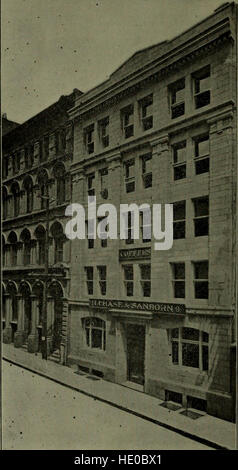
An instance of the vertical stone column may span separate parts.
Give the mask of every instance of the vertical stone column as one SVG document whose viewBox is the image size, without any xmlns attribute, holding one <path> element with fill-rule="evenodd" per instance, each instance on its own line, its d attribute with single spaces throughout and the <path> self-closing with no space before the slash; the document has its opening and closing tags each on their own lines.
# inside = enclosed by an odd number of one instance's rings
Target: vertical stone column
<svg viewBox="0 0 238 470">
<path fill-rule="evenodd" d="M 38 351 L 38 337 L 37 330 L 38 310 L 37 312 L 38 304 L 38 298 L 32 294 L 31 299 L 31 331 L 29 336 L 28 337 L 28 352 L 33 353 Z"/>
<path fill-rule="evenodd" d="M 6 301 L 6 311 L 5 324 L 5 328 L 3 331 L 3 342 L 8 344 L 11 343 L 12 335 L 12 329 L 10 324 L 11 318 L 11 299 L 9 294 L 5 295 Z"/>
<path fill-rule="evenodd" d="M 50 355 L 52 351 L 53 338 L 54 330 L 54 298 L 52 297 L 48 297 L 47 300 L 47 335 L 46 339 L 47 343 L 47 355 Z"/>
<path fill-rule="evenodd" d="M 21 347 L 24 342 L 24 321 L 25 305 L 25 301 L 23 297 L 19 295 L 16 296 L 18 306 L 17 310 L 18 312 L 18 316 L 17 329 L 16 333 L 14 337 L 14 346 L 17 347 Z"/>
</svg>

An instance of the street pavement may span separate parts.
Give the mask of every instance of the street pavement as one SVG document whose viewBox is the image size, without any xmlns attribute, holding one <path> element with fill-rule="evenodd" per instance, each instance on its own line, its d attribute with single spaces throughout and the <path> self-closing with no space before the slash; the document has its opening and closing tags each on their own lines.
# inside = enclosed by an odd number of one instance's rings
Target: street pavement
<svg viewBox="0 0 238 470">
<path fill-rule="evenodd" d="M 10 363 L 3 361 L 3 384 L 2 391 L 3 419 L 3 450 L 71 450 L 104 450 L 155 450 L 209 450 L 209 447 L 200 443 L 136 416 L 66 387 L 49 379 Z"/>
</svg>

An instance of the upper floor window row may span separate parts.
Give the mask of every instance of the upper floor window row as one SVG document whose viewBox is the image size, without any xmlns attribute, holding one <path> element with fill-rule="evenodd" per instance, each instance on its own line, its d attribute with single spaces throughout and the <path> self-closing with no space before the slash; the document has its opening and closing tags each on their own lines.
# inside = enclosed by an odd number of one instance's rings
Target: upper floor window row
<svg viewBox="0 0 238 470">
<path fill-rule="evenodd" d="M 109 134 L 110 124 L 109 115 L 98 121 L 97 126 L 93 123 L 83 129 L 84 146 L 87 153 L 90 154 L 94 153 L 95 151 L 96 142 L 98 142 L 101 149 L 107 148 L 110 143 L 110 138 Z M 153 94 L 151 94 L 138 101 L 138 109 L 140 120 L 141 127 L 142 131 L 146 131 L 153 128 Z M 135 108 L 134 104 L 129 104 L 129 105 L 120 110 L 121 130 L 122 134 L 125 139 L 129 138 L 134 136 L 134 120 Z"/>
<path fill-rule="evenodd" d="M 4 157 L 3 162 L 3 178 L 14 175 L 18 173 L 22 170 L 26 170 L 31 169 L 38 158 L 38 162 L 46 161 L 53 152 L 54 156 L 66 149 L 66 129 L 62 129 L 56 131 L 52 136 L 46 135 L 37 142 L 32 142 L 15 152 L 9 156 Z"/>
<path fill-rule="evenodd" d="M 210 82 L 210 65 L 208 65 L 195 72 L 191 76 L 191 85 L 193 100 L 193 104 L 195 109 L 201 108 L 210 104 L 211 97 Z M 186 108 L 186 94 L 185 77 L 184 77 L 169 85 L 168 89 L 169 89 L 170 108 L 171 118 L 174 119 L 179 117 L 185 114 Z"/>
</svg>

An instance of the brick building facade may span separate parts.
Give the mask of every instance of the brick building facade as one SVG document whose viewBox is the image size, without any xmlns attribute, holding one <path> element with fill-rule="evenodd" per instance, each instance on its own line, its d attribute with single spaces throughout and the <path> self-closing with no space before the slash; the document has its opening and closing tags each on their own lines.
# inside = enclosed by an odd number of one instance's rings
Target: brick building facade
<svg viewBox="0 0 238 470">
<path fill-rule="evenodd" d="M 159 398 L 178 402 L 186 406 L 205 410 L 212 415 L 230 420 L 234 419 L 234 409 L 232 381 L 231 347 L 235 339 L 236 190 L 237 152 L 236 102 L 237 84 L 237 7 L 234 3 L 222 6 L 206 19 L 177 37 L 136 53 L 110 76 L 108 80 L 78 98 L 69 113 L 74 129 L 74 155 L 71 163 L 72 185 L 72 201 L 87 206 L 88 195 L 96 195 L 97 205 L 111 202 L 118 210 L 121 203 L 172 203 L 174 208 L 174 245 L 169 251 L 155 251 L 153 239 L 125 240 L 72 240 L 71 278 L 69 297 L 67 363 L 103 377 L 107 380 L 135 387 Z M 90 233 L 90 220 L 86 226 Z"/>
<path fill-rule="evenodd" d="M 61 97 L 57 102 L 9 132 L 3 137 L 2 186 L 2 226 L 3 230 L 2 241 L 2 267 L 3 271 L 2 306 L 3 342 L 14 343 L 15 347 L 25 347 L 30 352 L 41 351 L 42 336 L 43 296 L 46 255 L 49 262 L 49 280 L 47 280 L 47 335 L 48 353 L 61 349 L 63 355 L 64 339 L 64 323 L 67 316 L 69 285 L 70 243 L 64 234 L 65 208 L 71 199 L 71 180 L 69 171 L 73 153 L 73 134 L 72 123 L 68 121 L 68 109 L 72 107 L 76 97 L 82 93 L 76 89 L 70 95 Z M 46 246 L 46 208 L 49 196 L 49 247 Z"/>
</svg>

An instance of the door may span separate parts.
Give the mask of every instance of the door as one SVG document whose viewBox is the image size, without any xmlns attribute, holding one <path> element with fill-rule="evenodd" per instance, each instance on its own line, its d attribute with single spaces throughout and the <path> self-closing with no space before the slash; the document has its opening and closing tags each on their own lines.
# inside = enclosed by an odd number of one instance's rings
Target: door
<svg viewBox="0 0 238 470">
<path fill-rule="evenodd" d="M 59 349 L 60 347 L 61 340 L 62 326 L 62 301 L 60 300 L 55 299 L 54 302 L 54 313 L 55 315 L 53 333 L 53 350 Z"/>
<path fill-rule="evenodd" d="M 144 385 L 144 371 L 145 349 L 145 326 L 135 324 L 127 325 L 127 380 L 133 382 Z"/>
</svg>

